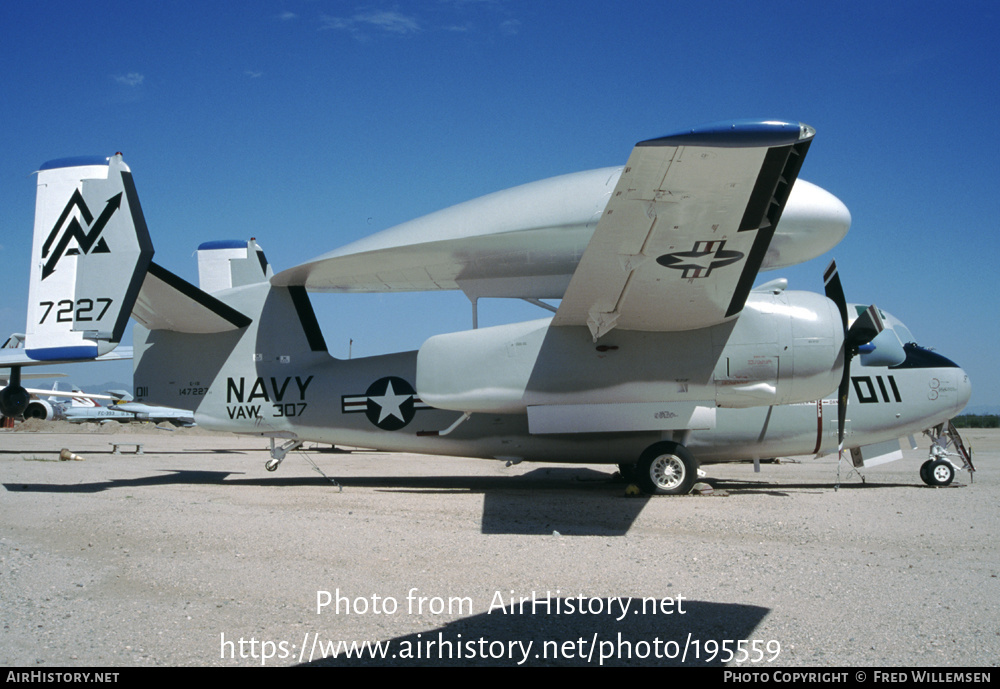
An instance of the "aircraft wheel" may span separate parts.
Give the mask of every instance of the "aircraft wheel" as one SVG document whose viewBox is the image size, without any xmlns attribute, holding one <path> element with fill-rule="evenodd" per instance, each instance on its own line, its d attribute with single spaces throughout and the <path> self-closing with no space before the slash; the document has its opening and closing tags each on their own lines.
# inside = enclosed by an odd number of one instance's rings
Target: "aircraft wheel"
<svg viewBox="0 0 1000 689">
<path fill-rule="evenodd" d="M 954 468 L 949 462 L 942 460 L 938 460 L 931 463 L 926 472 L 928 478 L 927 483 L 933 486 L 947 486 L 953 481 L 955 474 Z"/>
<path fill-rule="evenodd" d="M 922 464 L 919 470 L 919 474 L 921 479 L 924 483 L 928 485 L 932 485 L 930 477 L 928 472 L 930 468 L 934 461 L 929 459 Z"/>
<path fill-rule="evenodd" d="M 276 471 L 280 462 L 279 460 L 271 459 L 265 462 L 265 469 L 270 472 Z"/>
<path fill-rule="evenodd" d="M 697 477 L 698 463 L 688 449 L 681 444 L 665 441 L 653 445 L 646 449 L 640 457 L 636 465 L 637 477 L 640 487 L 648 494 L 680 495 L 690 493 Z"/>
</svg>

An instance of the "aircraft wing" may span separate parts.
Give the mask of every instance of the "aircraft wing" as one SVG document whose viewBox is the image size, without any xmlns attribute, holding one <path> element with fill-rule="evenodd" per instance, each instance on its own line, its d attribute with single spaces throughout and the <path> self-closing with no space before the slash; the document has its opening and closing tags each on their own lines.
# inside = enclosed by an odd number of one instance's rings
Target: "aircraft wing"
<svg viewBox="0 0 1000 689">
<path fill-rule="evenodd" d="M 62 373 L 50 373 L 45 372 L 41 373 L 21 373 L 21 380 L 35 379 L 65 378 L 68 374 Z M 8 374 L 0 374 L 0 386 L 6 386 L 10 377 Z"/>
<path fill-rule="evenodd" d="M 72 399 L 95 399 L 109 400 L 114 399 L 109 395 L 80 392 L 53 390 L 26 388 L 26 390 L 29 394 L 39 398 L 58 397 L 62 397 Z"/>
<path fill-rule="evenodd" d="M 552 322 L 555 326 L 588 325 L 595 341 L 613 328 L 652 331 L 690 330 L 717 324 L 735 317 L 742 309 L 768 249 L 777 224 L 814 133 L 813 128 L 797 123 L 773 122 L 736 122 L 708 126 L 636 144 Z"/>
<path fill-rule="evenodd" d="M 270 281 L 277 286 L 303 286 L 310 291 L 343 293 L 460 290 L 471 299 L 487 297 L 562 299 L 622 177 L 622 166 L 562 175 L 507 189 L 449 207 L 368 236 L 274 275 Z M 642 153 L 647 162 L 669 150 L 671 157 L 662 161 L 662 178 L 646 182 L 648 190 L 684 192 L 683 199 L 672 198 L 673 207 L 690 214 L 693 204 L 713 204 L 717 212 L 734 214 L 740 192 L 746 209 L 768 149 L 792 147 L 803 154 L 813 131 L 796 123 L 738 122 L 711 126 L 640 144 L 634 154 Z M 782 203 L 782 226 L 765 230 L 770 238 L 762 257 L 755 255 L 753 262 L 761 272 L 794 265 L 826 253 L 844 237 L 850 225 L 850 214 L 842 202 L 827 191 L 800 179 Z M 738 227 L 723 251 L 734 251 L 736 244 L 754 244 L 758 228 Z M 694 246 L 704 235 L 685 226 L 687 246 L 676 251 L 703 252 L 705 245 Z M 792 162 L 783 170 L 787 184 L 775 191 L 787 191 L 799 168 Z M 655 199 L 661 221 L 666 216 L 665 199 Z M 743 273 L 743 260 L 731 268 L 750 280 L 753 270 Z M 676 186 L 670 189 L 658 189 L 664 181 Z M 701 156 L 703 165 L 695 165 L 695 156 Z M 774 152 L 768 164 L 781 156 Z"/>
</svg>

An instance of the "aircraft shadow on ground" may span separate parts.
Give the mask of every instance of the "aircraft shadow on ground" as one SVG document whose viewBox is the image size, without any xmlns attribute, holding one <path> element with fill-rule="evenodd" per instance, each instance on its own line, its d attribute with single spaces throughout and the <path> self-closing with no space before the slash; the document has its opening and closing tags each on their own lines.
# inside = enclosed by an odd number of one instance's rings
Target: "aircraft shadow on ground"
<svg viewBox="0 0 1000 689">
<path fill-rule="evenodd" d="M 564 492 L 579 491 L 584 495 L 597 491 L 617 493 L 618 489 L 624 490 L 624 485 L 610 482 L 610 475 L 583 469 L 583 477 L 574 481 L 572 476 L 549 477 L 546 481 L 533 481 L 529 475 L 518 477 L 497 476 L 492 477 L 457 476 L 375 477 L 356 476 L 343 479 L 332 475 L 329 480 L 322 476 L 302 476 L 284 477 L 279 474 L 257 478 L 229 478 L 235 476 L 245 476 L 245 472 L 196 470 L 158 469 L 151 475 L 127 479 L 110 479 L 87 483 L 40 483 L 8 482 L 1 484 L 10 492 L 91 493 L 125 487 L 201 484 L 214 484 L 235 487 L 255 486 L 264 487 L 315 487 L 330 488 L 335 481 L 345 487 L 373 488 L 383 492 L 444 493 L 483 493 L 496 490 L 533 491 L 540 489 L 557 490 Z"/>
<path fill-rule="evenodd" d="M 351 477 L 341 481 L 345 487 L 362 486 L 396 492 L 478 492 L 484 495 L 482 523 L 482 533 L 488 534 L 561 535 L 623 535 L 627 533 L 647 502 L 649 496 L 638 496 L 623 500 L 626 484 L 609 473 L 581 467 L 542 467 L 517 476 L 477 477 L 417 477 L 395 478 L 375 477 Z"/>
<path fill-rule="evenodd" d="M 484 496 L 482 533 L 487 534 L 588 535 L 625 535 L 647 502 L 646 496 L 622 500 L 626 484 L 612 479 L 611 474 L 584 468 L 558 467 L 537 469 L 519 476 L 471 477 L 451 476 L 399 477 L 352 477 L 338 481 L 345 489 L 365 487 L 387 492 L 433 493 L 455 494 L 480 493 Z M 239 478 L 242 474 L 224 471 L 162 470 L 154 475 L 127 479 L 109 479 L 95 482 L 70 484 L 9 482 L 2 485 L 9 492 L 70 493 L 96 493 L 108 490 L 150 488 L 169 485 L 209 485 L 279 487 L 336 487 L 323 477 L 298 476 L 294 477 Z"/>
<path fill-rule="evenodd" d="M 844 479 L 841 483 L 831 482 L 797 483 L 785 483 L 777 484 L 766 481 L 753 481 L 730 479 L 708 479 L 709 483 L 718 491 L 725 491 L 730 494 L 737 495 L 769 495 L 783 497 L 791 497 L 791 491 L 798 493 L 806 492 L 821 493 L 833 490 L 852 490 L 863 489 L 870 490 L 890 488 L 927 488 L 923 483 L 892 483 L 870 480 L 862 482 L 856 478 Z"/>
<path fill-rule="evenodd" d="M 303 658 L 313 651 L 313 660 L 302 665 L 349 667 L 374 666 L 414 667 L 419 666 L 588 666 L 720 666 L 731 659 L 721 640 L 752 639 L 753 632 L 768 613 L 768 608 L 741 604 L 683 600 L 679 609 L 675 605 L 659 609 L 660 597 L 651 597 L 643 610 L 643 598 L 633 598 L 624 617 L 616 598 L 582 598 L 582 604 L 594 613 L 566 612 L 568 603 L 579 609 L 580 598 L 555 598 L 552 592 L 540 592 L 534 613 L 530 601 L 521 607 L 508 605 L 448 623 L 438 628 L 398 637 L 383 642 L 380 653 L 345 658 L 343 646 L 335 659 L 331 652 L 338 640 L 333 636 L 306 650 Z M 758 662 L 772 657 L 777 649 L 765 650 L 764 641 L 758 642 Z M 726 647 L 736 654 L 735 640 Z M 752 652 L 750 645 L 743 645 L 748 653 Z"/>
<path fill-rule="evenodd" d="M 8 492 L 69 493 L 96 493 L 117 488 L 137 488 L 170 485 L 221 484 L 236 472 L 215 471 L 165 470 L 155 475 L 131 479 L 110 479 L 98 482 L 66 484 L 13 482 L 2 484 Z"/>
<path fill-rule="evenodd" d="M 364 487 L 389 492 L 483 494 L 482 534 L 498 534 L 582 536 L 621 536 L 627 534 L 649 500 L 675 500 L 708 499 L 700 496 L 670 497 L 624 497 L 626 484 L 609 473 L 582 467 L 542 467 L 518 476 L 471 477 L 467 476 L 372 477 L 356 476 L 337 480 L 343 488 Z M 37 483 L 9 482 L 1 484 L 8 492 L 71 493 L 94 493 L 116 489 L 137 489 L 173 485 L 209 485 L 275 487 L 316 487 L 336 490 L 335 484 L 323 476 L 243 478 L 243 472 L 190 470 L 161 470 L 152 475 L 128 479 L 111 479 L 86 483 Z M 715 496 L 760 494 L 778 497 L 792 497 L 795 492 L 821 492 L 833 489 L 834 484 L 777 484 L 761 481 L 710 479 L 716 490 Z M 923 484 L 871 483 L 841 483 L 841 490 L 889 488 L 924 488 Z"/>
<path fill-rule="evenodd" d="M 550 535 L 556 532 L 563 536 L 625 535 L 648 502 L 648 496 L 639 496 L 623 499 L 626 483 L 610 474 L 583 468 L 565 467 L 544 467 L 522 474 L 506 485 L 507 490 L 488 491 L 484 494 L 482 532 L 488 534 Z"/>
</svg>

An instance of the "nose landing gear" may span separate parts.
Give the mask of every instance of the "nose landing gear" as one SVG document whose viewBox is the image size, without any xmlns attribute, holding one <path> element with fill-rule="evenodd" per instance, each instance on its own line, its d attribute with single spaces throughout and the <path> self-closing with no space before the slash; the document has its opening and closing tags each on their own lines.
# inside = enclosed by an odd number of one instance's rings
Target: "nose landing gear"
<svg viewBox="0 0 1000 689">
<path fill-rule="evenodd" d="M 932 440 L 928 459 L 920 468 L 920 476 L 924 483 L 931 486 L 947 486 L 953 481 L 957 470 L 965 470 L 969 472 L 970 478 L 970 483 L 973 482 L 975 469 L 973 464 L 971 451 L 967 449 L 961 437 L 951 421 L 923 431 Z M 961 459 L 961 466 L 951 458 Z"/>
</svg>

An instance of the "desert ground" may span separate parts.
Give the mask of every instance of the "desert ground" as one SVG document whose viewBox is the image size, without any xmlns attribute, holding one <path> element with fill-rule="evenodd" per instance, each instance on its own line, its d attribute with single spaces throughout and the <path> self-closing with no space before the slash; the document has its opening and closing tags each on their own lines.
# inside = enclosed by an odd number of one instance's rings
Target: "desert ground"
<svg viewBox="0 0 1000 689">
<path fill-rule="evenodd" d="M 917 477 L 928 443 L 896 462 L 865 471 L 865 481 L 842 468 L 838 485 L 837 458 L 785 458 L 756 472 L 750 463 L 705 466 L 712 493 L 680 497 L 628 497 L 612 466 L 531 464 L 313 448 L 290 454 L 276 472 L 265 471 L 267 440 L 184 429 L 172 433 L 145 426 L 80 427 L 34 422 L 0 433 L 0 665 L 13 666 L 494 665 L 721 665 L 755 669 L 795 666 L 994 666 L 1000 656 L 1000 431 L 966 430 L 978 471 L 973 480 L 963 471 L 949 487 L 928 488 Z M 82 460 L 60 462 L 64 447 Z M 344 657 L 353 641 L 363 657 Z"/>
</svg>

